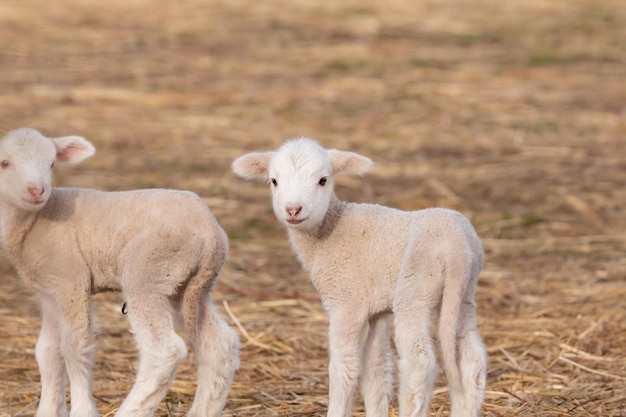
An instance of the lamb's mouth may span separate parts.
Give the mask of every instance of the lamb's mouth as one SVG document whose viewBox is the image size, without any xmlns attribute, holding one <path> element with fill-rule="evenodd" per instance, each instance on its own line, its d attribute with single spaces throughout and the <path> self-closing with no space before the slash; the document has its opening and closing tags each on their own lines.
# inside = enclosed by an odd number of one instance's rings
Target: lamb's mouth
<svg viewBox="0 0 626 417">
<path fill-rule="evenodd" d="M 306 218 L 302 219 L 286 219 L 286 222 L 292 225 L 296 225 L 300 224 L 306 220 Z"/>
<path fill-rule="evenodd" d="M 45 202 L 45 200 L 35 200 L 23 199 L 23 201 L 30 205 L 37 206 L 43 205 Z"/>
</svg>

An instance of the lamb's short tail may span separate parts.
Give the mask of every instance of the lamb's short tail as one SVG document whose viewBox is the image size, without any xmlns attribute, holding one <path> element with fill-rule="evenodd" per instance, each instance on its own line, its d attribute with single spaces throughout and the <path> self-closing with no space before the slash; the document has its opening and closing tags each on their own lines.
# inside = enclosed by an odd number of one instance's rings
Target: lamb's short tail
<svg viewBox="0 0 626 417">
<path fill-rule="evenodd" d="M 218 276 L 225 261 L 228 250 L 228 242 L 225 235 L 222 231 L 223 237 L 222 244 L 215 245 L 218 247 L 211 248 L 209 259 L 204 264 L 200 266 L 196 272 L 190 279 L 184 291 L 181 310 L 184 322 L 184 327 L 190 343 L 195 349 L 198 341 L 198 329 L 201 311 L 204 307 L 205 297 L 209 297 L 209 293 L 217 282 Z"/>
<path fill-rule="evenodd" d="M 218 272 L 212 269 L 205 269 L 200 271 L 191 278 L 184 291 L 182 305 L 182 312 L 184 323 L 185 332 L 191 345 L 195 347 L 197 345 L 198 333 L 198 326 L 200 310 L 204 297 L 207 297 L 212 285 L 217 276 Z"/>
<path fill-rule="evenodd" d="M 445 267 L 446 276 L 443 291 L 438 331 L 438 337 L 441 351 L 443 366 L 451 389 L 457 390 L 461 390 L 463 383 L 459 361 L 458 341 L 461 309 L 469 283 L 471 280 L 471 268 L 469 262 L 461 256 L 457 256 L 451 261 L 447 261 Z"/>
</svg>

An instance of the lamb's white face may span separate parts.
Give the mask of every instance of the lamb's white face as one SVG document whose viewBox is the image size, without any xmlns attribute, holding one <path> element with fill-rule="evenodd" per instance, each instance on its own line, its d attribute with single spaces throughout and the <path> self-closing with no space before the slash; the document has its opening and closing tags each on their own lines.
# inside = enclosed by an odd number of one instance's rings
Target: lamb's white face
<svg viewBox="0 0 626 417">
<path fill-rule="evenodd" d="M 273 209 L 279 220 L 289 228 L 302 230 L 310 230 L 320 225 L 324 218 L 334 194 L 334 176 L 344 174 L 362 175 L 371 167 L 372 162 L 369 158 L 350 152 L 323 148 L 314 140 L 306 137 L 288 141 L 276 151 L 266 152 L 255 152 L 243 155 L 233 161 L 232 168 L 237 175 L 245 179 L 269 181 L 272 192 Z"/>
<path fill-rule="evenodd" d="M 58 138 L 47 138 L 37 131 L 29 128 L 21 128 L 10 132 L 0 140 L 0 201 L 16 208 L 31 211 L 36 211 L 44 207 L 50 196 L 52 189 L 52 169 L 55 163 L 66 164 L 72 164 L 77 163 L 90 156 L 95 152 L 94 147 L 87 141 L 81 137 L 73 136 Z"/>
<path fill-rule="evenodd" d="M 328 156 L 328 151 L 313 143 L 299 143 L 297 147 L 295 142 L 286 144 L 281 150 L 273 156 L 270 162 L 268 172 L 272 194 L 273 207 L 275 214 L 280 221 L 288 227 L 300 229 L 310 229 L 319 225 L 323 219 L 328 209 L 334 186 L 331 163 Z"/>
<path fill-rule="evenodd" d="M 52 168 L 56 160 L 56 148 L 51 141 L 32 129 L 20 129 L 11 132 L 0 140 L 0 200 L 22 209 L 33 211 L 38 210 L 44 206 L 50 195 L 51 190 Z"/>
</svg>

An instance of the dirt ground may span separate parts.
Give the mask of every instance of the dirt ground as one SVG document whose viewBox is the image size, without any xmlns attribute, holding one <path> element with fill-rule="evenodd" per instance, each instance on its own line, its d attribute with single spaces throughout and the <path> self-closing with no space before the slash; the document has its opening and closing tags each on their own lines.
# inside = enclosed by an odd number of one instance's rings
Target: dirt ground
<svg viewBox="0 0 626 417">
<path fill-rule="evenodd" d="M 488 386 L 483 411 L 484 416 L 626 416 L 626 8 L 618 1 L 575 0 L 502 2 L 483 0 L 350 0 L 240 1 L 58 0 L 47 2 L 26 0 L 0 2 L 0 132 L 27 125 L 51 136 L 84 135 L 98 148 L 97 154 L 79 167 L 56 171 L 55 184 L 111 190 L 158 187 L 188 189 L 202 195 L 228 233 L 232 248 L 213 299 L 242 337 L 241 364 L 230 393 L 224 416 L 324 416 L 327 404 L 327 319 L 313 288 L 289 248 L 285 233 L 272 216 L 267 185 L 238 181 L 229 170 L 232 159 L 248 151 L 272 149 L 287 138 L 304 135 L 318 139 L 324 146 L 356 151 L 372 158 L 376 167 L 363 178 L 340 178 L 336 193 L 343 199 L 381 203 L 408 210 L 437 206 L 456 208 L 471 219 L 484 243 L 486 259 L 477 294 L 479 325 L 489 352 Z M 40 320 L 36 301 L 20 282 L 7 261 L 0 259 L 0 416 L 34 416 L 40 389 L 34 351 Z M 118 294 L 94 296 L 98 329 L 95 372 L 95 395 L 101 416 L 112 416 L 133 383 L 136 355 Z M 195 374 L 192 358 L 185 360 L 157 416 L 184 416 L 193 398 Z M 443 376 L 439 377 L 430 415 L 448 416 L 448 393 Z M 359 398 L 354 415 L 366 415 Z M 395 400 L 390 415 L 398 415 Z"/>
</svg>

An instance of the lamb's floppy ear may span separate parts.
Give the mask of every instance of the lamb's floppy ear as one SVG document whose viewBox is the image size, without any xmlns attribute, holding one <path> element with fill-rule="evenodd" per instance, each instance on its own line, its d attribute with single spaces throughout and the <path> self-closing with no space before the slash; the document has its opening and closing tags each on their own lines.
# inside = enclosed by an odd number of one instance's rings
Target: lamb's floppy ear
<svg viewBox="0 0 626 417">
<path fill-rule="evenodd" d="M 331 162 L 332 174 L 349 174 L 362 175 L 368 171 L 373 164 L 372 160 L 368 158 L 353 152 L 341 151 L 332 149 L 327 152 Z"/>
<path fill-rule="evenodd" d="M 239 177 L 250 180 L 257 180 L 264 181 L 268 180 L 269 176 L 268 172 L 269 164 L 274 152 L 256 152 L 243 155 L 234 160 L 231 167 L 234 173 Z"/>
<path fill-rule="evenodd" d="M 57 163 L 61 165 L 74 165 L 79 163 L 95 154 L 95 147 L 88 141 L 82 137 L 78 136 L 65 136 L 67 137 L 50 138 L 56 148 L 57 154 Z"/>
</svg>

